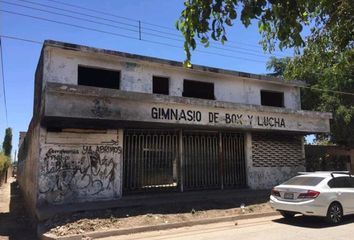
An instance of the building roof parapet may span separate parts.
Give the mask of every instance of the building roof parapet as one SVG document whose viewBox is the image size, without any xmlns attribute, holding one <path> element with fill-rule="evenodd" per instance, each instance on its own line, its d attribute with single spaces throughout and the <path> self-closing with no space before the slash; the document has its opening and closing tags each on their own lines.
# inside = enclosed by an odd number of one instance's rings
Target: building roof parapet
<svg viewBox="0 0 354 240">
<path fill-rule="evenodd" d="M 50 47 L 64 49 L 66 50 L 83 52 L 99 54 L 103 54 L 132 59 L 140 61 L 144 61 L 150 63 L 154 63 L 166 65 L 179 68 L 183 68 L 187 70 L 206 72 L 211 73 L 224 74 L 256 81 L 263 81 L 272 83 L 277 84 L 300 87 L 302 86 L 306 86 L 306 83 L 302 81 L 296 80 L 289 81 L 282 78 L 275 77 L 266 75 L 256 74 L 232 70 L 229 70 L 200 65 L 194 65 L 189 69 L 184 68 L 182 62 L 175 61 L 140 55 L 134 54 L 111 50 L 103 49 L 81 45 L 51 40 L 45 40 L 43 48 Z"/>
</svg>

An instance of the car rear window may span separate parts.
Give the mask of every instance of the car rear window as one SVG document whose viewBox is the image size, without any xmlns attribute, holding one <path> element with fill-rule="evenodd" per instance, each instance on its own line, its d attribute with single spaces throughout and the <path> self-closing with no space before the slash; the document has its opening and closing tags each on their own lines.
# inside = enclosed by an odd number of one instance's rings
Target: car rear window
<svg viewBox="0 0 354 240">
<path fill-rule="evenodd" d="M 297 176 L 283 183 L 283 185 L 292 185 L 309 186 L 315 186 L 319 184 L 324 178 L 322 177 L 315 177 L 301 176 Z"/>
</svg>

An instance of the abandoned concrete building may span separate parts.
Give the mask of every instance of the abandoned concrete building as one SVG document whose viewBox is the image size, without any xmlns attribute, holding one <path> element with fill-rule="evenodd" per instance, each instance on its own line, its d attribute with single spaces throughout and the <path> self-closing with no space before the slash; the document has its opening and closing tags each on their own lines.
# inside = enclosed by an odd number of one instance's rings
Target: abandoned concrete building
<svg viewBox="0 0 354 240">
<path fill-rule="evenodd" d="M 35 85 L 33 115 L 27 134 L 20 149 L 18 181 L 28 203 L 35 211 L 45 205 L 77 203 L 119 199 L 131 193 L 158 191 L 177 191 L 181 192 L 204 189 L 248 188 L 255 189 L 267 189 L 304 170 L 304 149 L 303 138 L 305 134 L 329 132 L 330 113 L 302 111 L 300 101 L 300 89 L 305 83 L 298 81 L 286 81 L 277 78 L 196 65 L 189 69 L 183 68 L 182 63 L 160 59 L 48 40 L 44 43 L 35 76 Z"/>
</svg>

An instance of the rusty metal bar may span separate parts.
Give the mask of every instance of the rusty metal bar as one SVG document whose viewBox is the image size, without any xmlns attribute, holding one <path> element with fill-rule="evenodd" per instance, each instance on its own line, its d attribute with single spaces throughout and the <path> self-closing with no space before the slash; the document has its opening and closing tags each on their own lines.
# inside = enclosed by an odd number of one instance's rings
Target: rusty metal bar
<svg viewBox="0 0 354 240">
<path fill-rule="evenodd" d="M 223 134 L 219 133 L 219 163 L 220 165 L 219 170 L 220 176 L 219 175 L 220 182 L 220 186 L 222 190 L 224 187 L 224 155 L 223 146 L 222 135 Z"/>
<path fill-rule="evenodd" d="M 166 130 L 156 130 L 136 129 L 134 130 L 125 130 L 124 137 L 124 164 L 123 181 L 124 191 L 130 192 L 133 191 L 145 191 L 149 189 L 157 189 L 176 188 L 177 186 L 178 177 L 174 176 L 176 162 L 179 154 L 178 139 L 178 132 Z"/>
<path fill-rule="evenodd" d="M 124 173 L 123 180 L 124 191 L 146 191 L 150 189 L 162 190 L 169 187 L 179 189 L 180 191 L 221 187 L 221 188 L 232 187 L 240 187 L 245 186 L 246 181 L 245 168 L 245 161 L 244 138 L 243 134 L 237 133 L 226 133 L 206 131 L 185 131 L 136 129 L 134 130 L 126 130 L 124 137 Z"/>
<path fill-rule="evenodd" d="M 183 133 L 181 129 L 179 132 L 179 157 L 180 175 L 180 182 L 179 180 L 180 186 L 180 191 L 183 192 L 184 190 L 184 172 L 186 171 L 182 170 L 185 168 L 184 158 L 183 147 Z"/>
</svg>

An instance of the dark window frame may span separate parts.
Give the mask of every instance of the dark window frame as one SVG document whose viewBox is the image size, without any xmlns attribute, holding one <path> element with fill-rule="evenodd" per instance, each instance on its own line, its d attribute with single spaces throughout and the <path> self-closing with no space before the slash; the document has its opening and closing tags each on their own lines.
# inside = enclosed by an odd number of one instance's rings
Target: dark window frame
<svg viewBox="0 0 354 240">
<path fill-rule="evenodd" d="M 170 93 L 170 78 L 165 76 L 155 75 L 153 75 L 152 78 L 152 93 L 155 94 L 169 95 Z M 167 80 L 167 92 L 163 93 L 163 91 L 156 91 L 155 93 L 154 85 L 155 87 L 154 80 L 157 79 L 161 79 L 159 80 L 163 79 Z"/>
<path fill-rule="evenodd" d="M 214 82 L 208 82 L 200 81 L 196 80 L 184 79 L 183 84 L 183 89 L 182 96 L 185 97 L 195 98 L 202 99 L 211 100 L 215 100 L 215 86 Z M 207 91 L 205 89 L 203 94 L 203 90 L 198 92 L 198 90 L 203 89 L 203 86 L 198 87 L 194 86 L 192 88 L 194 89 L 190 90 L 187 90 L 186 92 L 186 86 L 187 84 L 196 85 L 201 84 L 199 85 L 204 85 L 204 87 L 207 87 L 209 84 L 209 86 L 212 90 L 212 93 L 207 93 Z M 197 91 L 195 90 L 198 89 Z"/>
<path fill-rule="evenodd" d="M 284 99 L 285 97 L 285 93 L 281 91 L 277 91 L 261 89 L 260 91 L 260 95 L 261 105 L 264 106 L 279 107 L 283 108 L 285 107 L 285 103 Z M 266 94 L 281 94 L 281 103 L 279 104 L 270 104 L 264 103 L 263 93 Z"/>
<path fill-rule="evenodd" d="M 102 88 L 113 89 L 119 90 L 121 86 L 121 75 L 122 71 L 120 70 L 109 68 L 100 67 L 88 65 L 84 65 L 78 64 L 77 67 L 77 84 L 81 86 L 85 86 Z M 91 81 L 91 83 L 83 83 L 84 80 L 81 81 L 81 84 L 80 81 L 80 67 L 81 69 L 94 70 L 110 72 L 110 74 L 118 74 L 118 80 L 117 78 L 118 83 L 111 84 L 116 86 L 113 87 L 109 87 L 98 84 L 96 84 L 100 82 L 92 80 Z M 94 85 L 92 82 L 95 82 Z"/>
</svg>

